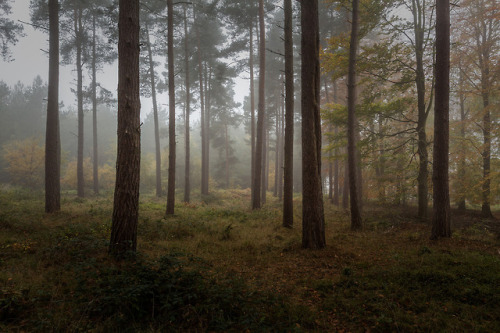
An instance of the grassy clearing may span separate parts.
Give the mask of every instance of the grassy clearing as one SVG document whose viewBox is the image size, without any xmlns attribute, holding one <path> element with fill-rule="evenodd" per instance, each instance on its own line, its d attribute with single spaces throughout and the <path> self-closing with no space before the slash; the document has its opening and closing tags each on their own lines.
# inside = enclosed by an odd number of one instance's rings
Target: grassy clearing
<svg viewBox="0 0 500 333">
<path fill-rule="evenodd" d="M 369 208 L 366 213 L 366 229 L 362 232 L 350 232 L 348 214 L 327 204 L 327 248 L 321 251 L 301 250 L 299 198 L 296 203 L 296 227 L 292 230 L 281 228 L 281 206 L 273 197 L 263 210 L 254 212 L 249 209 L 250 192 L 242 190 L 220 191 L 204 197 L 197 196 L 192 204 L 176 204 L 176 215 L 164 217 L 165 200 L 142 196 L 137 254 L 121 264 L 107 257 L 112 201 L 111 197 L 83 199 L 64 197 L 62 212 L 52 215 L 43 214 L 43 203 L 37 194 L 6 190 L 0 192 L 0 331 L 244 331 L 401 331 L 500 332 L 500 239 L 490 226 L 496 221 L 485 224 L 472 217 L 462 216 L 451 240 L 429 241 L 430 226 L 416 222 L 407 211 L 396 208 Z"/>
</svg>

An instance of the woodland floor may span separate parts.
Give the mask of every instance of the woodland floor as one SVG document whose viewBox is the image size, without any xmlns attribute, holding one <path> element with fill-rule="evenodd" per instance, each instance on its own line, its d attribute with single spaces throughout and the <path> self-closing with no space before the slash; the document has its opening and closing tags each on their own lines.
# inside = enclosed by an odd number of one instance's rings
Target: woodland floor
<svg viewBox="0 0 500 333">
<path fill-rule="evenodd" d="M 47 216 L 43 211 L 43 203 L 35 193 L 0 188 L 0 331 L 95 331 L 99 332 L 230 331 L 245 331 L 418 332 L 500 332 L 500 220 L 481 220 L 476 211 L 453 212 L 453 238 L 436 241 L 429 240 L 430 224 L 417 221 L 413 208 L 369 206 L 364 209 L 364 231 L 350 232 L 348 213 L 329 204 L 325 204 L 327 248 L 315 251 L 301 249 L 300 197 L 295 200 L 295 228 L 281 228 L 281 204 L 269 194 L 266 207 L 256 212 L 249 209 L 250 193 L 246 190 L 217 191 L 209 196 L 196 196 L 191 204 L 177 203 L 175 216 L 164 218 L 165 200 L 142 195 L 138 231 L 138 254 L 118 263 L 107 255 L 112 199 L 108 196 L 79 199 L 69 194 L 63 196 L 62 212 Z"/>
</svg>

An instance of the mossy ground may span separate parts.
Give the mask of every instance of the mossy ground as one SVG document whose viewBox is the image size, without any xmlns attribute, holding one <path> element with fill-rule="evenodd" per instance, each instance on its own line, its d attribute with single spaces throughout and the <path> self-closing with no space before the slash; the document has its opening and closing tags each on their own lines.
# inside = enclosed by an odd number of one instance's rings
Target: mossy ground
<svg viewBox="0 0 500 333">
<path fill-rule="evenodd" d="M 177 203 L 175 216 L 165 217 L 165 200 L 142 195 L 138 231 L 138 254 L 125 262 L 116 262 L 107 255 L 112 205 L 112 197 L 80 199 L 64 195 L 61 213 L 46 215 L 38 194 L 9 189 L 0 192 L 0 331 L 239 331 L 395 331 L 500 332 L 500 238 L 494 230 L 499 221 L 482 221 L 471 214 L 456 215 L 453 238 L 436 241 L 429 240 L 430 225 L 416 221 L 411 211 L 397 207 L 365 207 L 365 229 L 361 232 L 350 232 L 348 213 L 326 203 L 327 248 L 315 251 L 301 249 L 300 197 L 295 200 L 295 228 L 281 228 L 281 203 L 269 196 L 265 207 L 257 212 L 249 209 L 250 193 L 245 190 L 214 191 L 210 196 L 195 196 L 191 204 Z"/>
</svg>

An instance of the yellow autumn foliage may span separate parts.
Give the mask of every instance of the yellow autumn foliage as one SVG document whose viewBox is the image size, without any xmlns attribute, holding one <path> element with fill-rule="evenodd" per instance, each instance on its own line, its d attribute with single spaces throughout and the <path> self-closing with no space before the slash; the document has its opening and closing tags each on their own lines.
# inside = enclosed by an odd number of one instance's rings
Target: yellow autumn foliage
<svg viewBox="0 0 500 333">
<path fill-rule="evenodd" d="M 4 154 L 4 158 L 7 163 L 7 170 L 9 173 L 13 184 L 21 185 L 33 188 L 37 188 L 42 186 L 44 181 L 44 172 L 45 152 L 41 142 L 41 139 L 37 137 L 31 137 L 24 140 L 18 141 L 13 141 L 8 143 L 3 146 Z"/>
</svg>

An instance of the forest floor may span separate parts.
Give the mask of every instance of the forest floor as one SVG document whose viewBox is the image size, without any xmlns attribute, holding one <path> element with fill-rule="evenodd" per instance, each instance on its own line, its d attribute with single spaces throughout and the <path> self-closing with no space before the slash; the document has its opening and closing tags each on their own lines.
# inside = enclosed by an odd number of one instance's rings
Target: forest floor
<svg viewBox="0 0 500 333">
<path fill-rule="evenodd" d="M 350 231 L 348 212 L 325 203 L 327 248 L 320 250 L 301 249 L 301 229 L 300 198 L 296 197 L 294 229 L 286 229 L 281 226 L 281 204 L 269 195 L 264 209 L 250 211 L 250 192 L 246 190 L 215 191 L 209 196 L 195 196 L 192 204 L 176 203 L 176 215 L 164 218 L 165 200 L 142 195 L 138 231 L 138 254 L 118 263 L 107 254 L 112 206 L 111 195 L 79 199 L 71 195 L 63 195 L 61 213 L 46 216 L 40 194 L 11 189 L 0 189 L 0 331 L 95 331 L 99 332 L 234 331 L 403 332 L 500 332 L 500 220 L 482 220 L 475 211 L 453 214 L 453 237 L 436 241 L 429 240 L 431 225 L 418 221 L 412 208 L 366 206 L 364 212 L 364 229 L 360 232 Z"/>
</svg>

